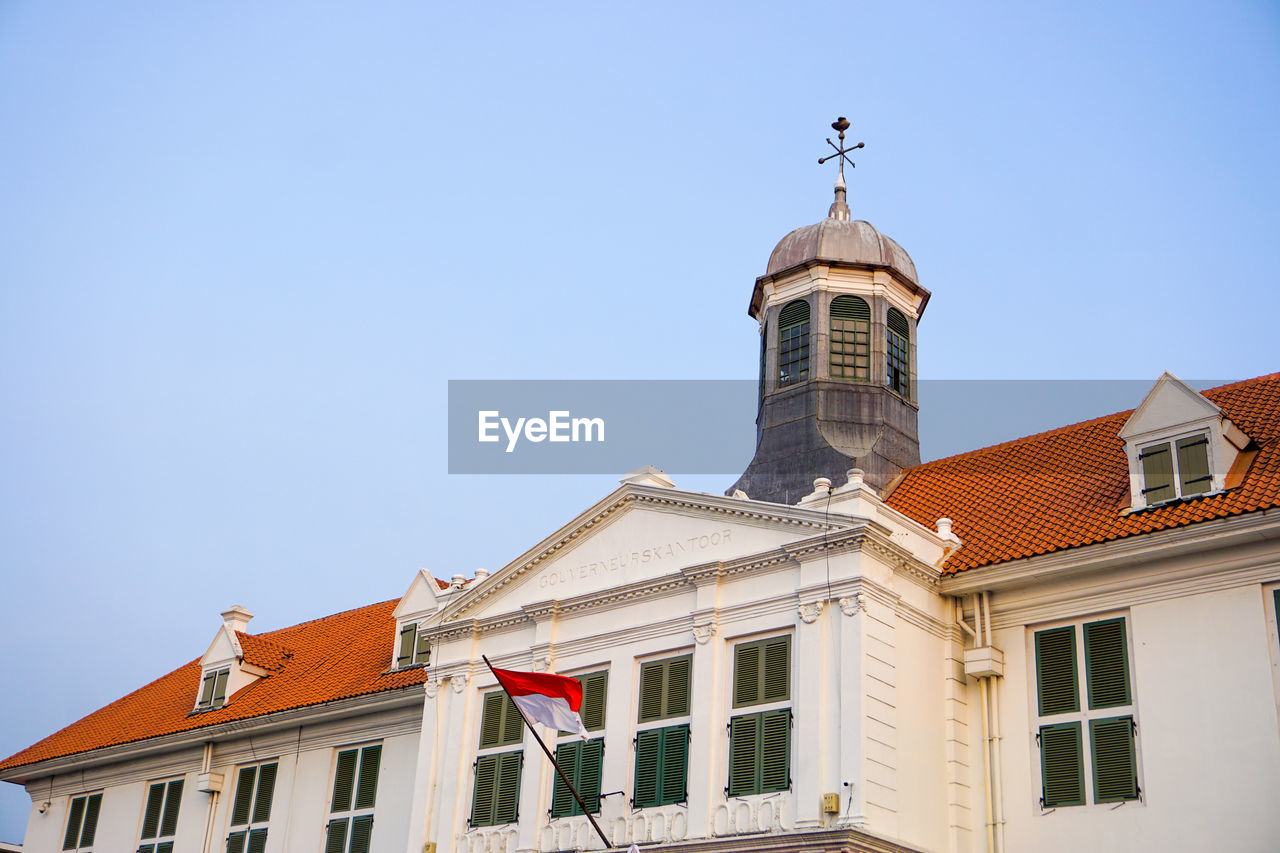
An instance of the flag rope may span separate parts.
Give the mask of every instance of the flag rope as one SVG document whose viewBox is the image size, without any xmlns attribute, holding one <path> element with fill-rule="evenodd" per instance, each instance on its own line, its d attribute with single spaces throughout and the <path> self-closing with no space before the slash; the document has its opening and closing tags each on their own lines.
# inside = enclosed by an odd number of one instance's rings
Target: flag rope
<svg viewBox="0 0 1280 853">
<path fill-rule="evenodd" d="M 606 849 L 612 849 L 612 846 L 594 817 L 588 809 L 580 795 L 554 757 L 518 704 L 497 674 L 487 656 L 482 654 L 482 658 L 491 671 L 519 714 L 527 729 L 534 737 L 581 809 L 604 844 Z"/>
</svg>

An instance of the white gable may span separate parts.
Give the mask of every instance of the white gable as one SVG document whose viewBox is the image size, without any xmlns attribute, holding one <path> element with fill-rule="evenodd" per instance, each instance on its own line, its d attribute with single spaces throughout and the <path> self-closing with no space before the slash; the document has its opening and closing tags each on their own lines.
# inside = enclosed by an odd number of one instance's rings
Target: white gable
<svg viewBox="0 0 1280 853">
<path fill-rule="evenodd" d="M 1192 426 L 1206 419 L 1220 417 L 1222 413 L 1220 408 L 1172 374 L 1166 371 L 1157 381 L 1120 431 L 1120 438 L 1142 440 L 1144 436 Z"/>
<path fill-rule="evenodd" d="M 223 624 L 219 629 L 200 662 L 203 667 L 215 666 L 231 662 L 243 656 L 243 652 L 234 631 L 227 624 Z"/>
<path fill-rule="evenodd" d="M 661 487 L 626 485 L 496 573 L 483 586 L 466 590 L 441 613 L 443 619 L 513 611 L 529 604 L 567 599 L 671 574 L 683 568 L 760 553 L 819 533 L 825 526 L 844 527 L 851 523 L 849 516 L 826 516 L 821 512 L 751 502 Z"/>
<path fill-rule="evenodd" d="M 439 588 L 433 575 L 425 569 L 420 569 L 393 612 L 395 619 L 401 620 L 409 617 L 434 614 L 440 607 Z"/>
</svg>

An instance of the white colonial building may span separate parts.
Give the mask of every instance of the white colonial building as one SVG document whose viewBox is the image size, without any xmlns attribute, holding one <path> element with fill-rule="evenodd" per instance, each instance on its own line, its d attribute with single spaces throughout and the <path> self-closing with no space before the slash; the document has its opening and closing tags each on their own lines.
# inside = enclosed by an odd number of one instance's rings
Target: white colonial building
<svg viewBox="0 0 1280 853">
<path fill-rule="evenodd" d="M 905 251 L 865 222 L 851 222 L 840 185 L 828 218 L 782 239 L 749 306 L 762 331 L 758 454 L 730 497 L 683 491 L 652 467 L 633 472 L 612 492 L 497 572 L 444 582 L 421 570 L 402 597 L 277 631 L 252 635 L 248 610 L 228 609 L 205 655 L 0 763 L 0 779 L 24 785 L 33 802 L 24 850 L 177 853 L 569 851 L 604 847 L 483 664 L 579 676 L 590 740 L 544 733 L 612 845 L 679 851 L 1271 851 L 1280 847 L 1280 643 L 1275 626 L 1280 570 L 1280 379 L 1278 374 L 1198 393 L 1166 373 L 1134 410 L 921 465 L 916 435 L 915 330 L 928 298 Z"/>
</svg>

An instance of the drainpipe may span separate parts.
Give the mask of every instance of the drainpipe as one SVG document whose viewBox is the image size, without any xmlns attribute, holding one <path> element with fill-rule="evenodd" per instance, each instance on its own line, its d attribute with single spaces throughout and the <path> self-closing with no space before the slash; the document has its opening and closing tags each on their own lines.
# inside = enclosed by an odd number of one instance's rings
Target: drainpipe
<svg viewBox="0 0 1280 853">
<path fill-rule="evenodd" d="M 965 651 L 965 672 L 977 679 L 980 696 L 980 711 L 982 734 L 983 781 L 985 801 L 987 849 L 990 853 L 1002 853 L 1004 846 L 1004 830 L 1001 732 L 1000 728 L 998 679 L 1003 675 L 1003 653 L 994 646 L 992 639 L 990 593 L 985 591 L 973 595 L 974 624 L 972 628 L 963 621 L 963 607 L 957 602 L 956 621 L 973 640 L 973 648 Z"/>
<path fill-rule="evenodd" d="M 207 784 L 207 788 L 217 788 L 209 791 L 210 796 L 201 848 L 202 853 L 211 853 L 212 841 L 214 830 L 214 817 L 220 794 L 221 782 L 219 777 L 217 786 Z M 209 741 L 204 744 L 201 766 L 201 780 L 210 780 L 213 748 L 213 742 Z"/>
</svg>

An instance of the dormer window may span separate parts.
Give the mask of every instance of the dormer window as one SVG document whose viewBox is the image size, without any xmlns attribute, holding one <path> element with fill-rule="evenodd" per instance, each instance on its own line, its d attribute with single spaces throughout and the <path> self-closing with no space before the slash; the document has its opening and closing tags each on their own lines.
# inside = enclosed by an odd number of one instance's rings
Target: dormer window
<svg viewBox="0 0 1280 853">
<path fill-rule="evenodd" d="M 206 671 L 202 680 L 202 685 L 196 707 L 197 711 L 211 710 L 220 707 L 225 703 L 227 687 L 230 674 L 230 667 Z"/>
<path fill-rule="evenodd" d="M 1209 467 L 1209 436 L 1205 433 L 1145 446 L 1140 451 L 1138 457 L 1141 462 L 1144 486 L 1142 491 L 1148 506 L 1176 499 L 1189 497 L 1211 491 L 1213 479 Z"/>
<path fill-rule="evenodd" d="M 396 668 L 403 668 L 416 665 L 424 665 L 429 663 L 430 653 L 430 644 L 426 637 L 419 632 L 419 623 L 415 622 L 401 623 L 399 631 L 396 661 Z"/>
</svg>

